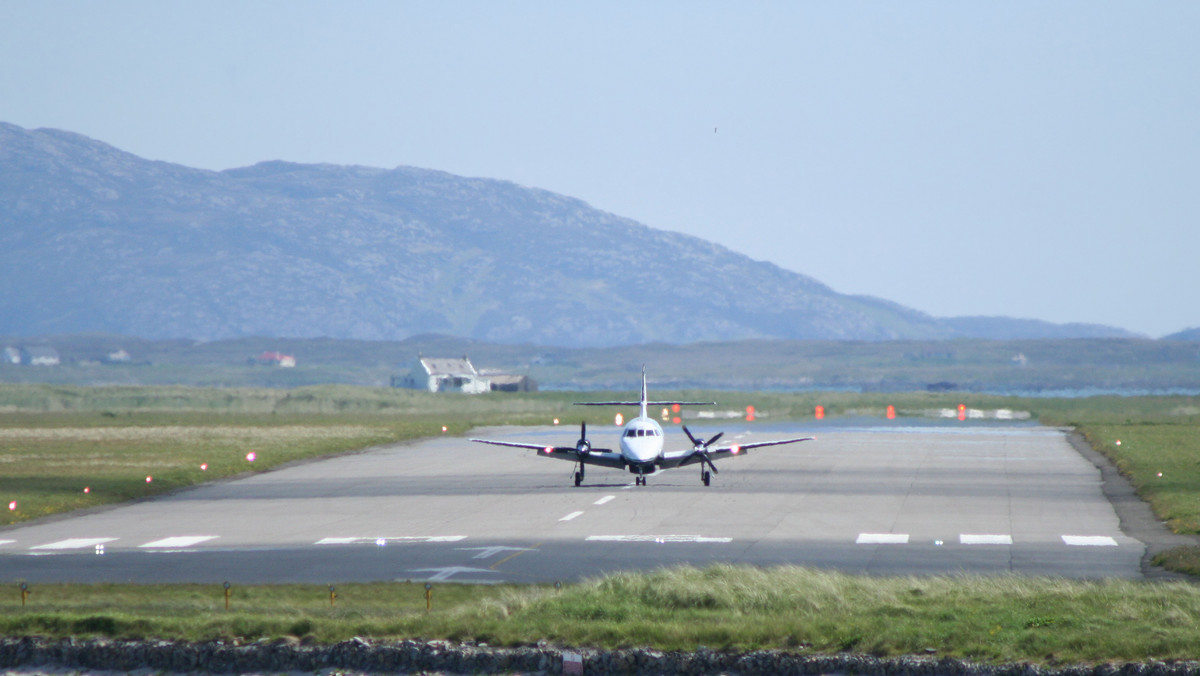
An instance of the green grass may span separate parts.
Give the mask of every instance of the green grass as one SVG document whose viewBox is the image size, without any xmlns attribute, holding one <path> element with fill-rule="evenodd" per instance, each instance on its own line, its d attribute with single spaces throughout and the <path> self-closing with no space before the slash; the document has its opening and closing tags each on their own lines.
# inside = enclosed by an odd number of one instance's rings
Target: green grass
<svg viewBox="0 0 1200 676">
<path fill-rule="evenodd" d="M 220 586 L 47 585 L 35 587 L 24 608 L 15 587 L 0 597 L 0 632 L 8 635 L 91 636 L 201 640 L 228 638 L 251 640 L 289 636 L 330 643 L 354 637 L 474 640 L 496 645 L 521 645 L 547 639 L 561 644 L 602 648 L 649 646 L 663 650 L 693 650 L 700 646 L 721 650 L 787 649 L 824 653 L 847 651 L 887 656 L 926 652 L 986 662 L 1024 661 L 1054 663 L 1200 658 L 1195 636 L 1200 626 L 1200 588 L 1186 583 L 1092 582 L 1016 577 L 923 577 L 869 578 L 791 567 L 768 569 L 716 565 L 705 569 L 683 568 L 640 574 L 618 574 L 562 587 L 437 585 L 433 591 L 433 611 L 426 612 L 423 584 L 338 584 L 336 605 L 331 607 L 326 586 L 289 585 L 234 588 L 228 612 Z"/>
<path fill-rule="evenodd" d="M 602 647 L 643 644 L 662 649 L 731 649 L 780 648 L 893 655 L 926 651 L 984 661 L 1081 662 L 1199 658 L 1200 588 L 1190 584 L 1113 581 L 1087 582 L 1008 577 L 865 578 L 794 568 L 768 569 L 719 567 L 609 576 L 556 590 L 541 586 L 437 586 L 433 613 L 425 613 L 424 588 L 412 584 L 339 585 L 337 606 L 330 607 L 326 588 L 290 585 L 235 588 L 230 612 L 225 612 L 220 588 L 193 586 L 38 585 L 23 609 L 16 587 L 0 590 L 0 633 L 11 635 L 189 638 L 298 636 L 326 643 L 351 637 L 472 639 L 497 644 L 520 644 L 547 638 L 566 644 Z M 18 509 L 0 511 L 0 526 L 49 514 L 134 498 L 293 461 L 443 433 L 460 434 L 473 426 L 610 419 L 615 410 L 571 407 L 577 399 L 629 398 L 630 392 L 459 396 L 338 385 L 284 390 L 0 385 L 0 502 L 17 501 Z M 1027 410 L 1046 424 L 1074 426 L 1115 463 L 1174 530 L 1200 533 L 1200 399 L 1189 397 L 1037 399 L 949 394 L 757 393 L 691 391 L 655 393 L 664 398 L 715 399 L 725 411 L 753 404 L 766 420 L 811 419 L 814 405 L 824 405 L 828 415 L 881 415 L 890 404 L 903 416 L 965 404 L 970 408 Z M 1166 552 L 1156 562 L 1173 569 L 1200 574 L 1200 548 Z"/>
</svg>

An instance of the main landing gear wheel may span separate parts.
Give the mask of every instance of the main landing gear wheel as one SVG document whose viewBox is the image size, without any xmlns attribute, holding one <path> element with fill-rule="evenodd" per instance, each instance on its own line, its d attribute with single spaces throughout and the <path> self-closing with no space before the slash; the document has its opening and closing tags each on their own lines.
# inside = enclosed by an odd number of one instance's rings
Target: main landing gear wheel
<svg viewBox="0 0 1200 676">
<path fill-rule="evenodd" d="M 580 486 L 582 482 L 585 474 L 581 471 L 577 471 L 574 475 L 574 484 L 576 487 Z"/>
<path fill-rule="evenodd" d="M 710 486 L 711 474 L 708 470 L 703 470 L 701 475 L 702 481 L 705 486 Z"/>
<path fill-rule="evenodd" d="M 646 479 L 644 476 L 638 475 L 640 476 L 636 477 L 635 485 L 644 486 L 646 485 Z"/>
</svg>

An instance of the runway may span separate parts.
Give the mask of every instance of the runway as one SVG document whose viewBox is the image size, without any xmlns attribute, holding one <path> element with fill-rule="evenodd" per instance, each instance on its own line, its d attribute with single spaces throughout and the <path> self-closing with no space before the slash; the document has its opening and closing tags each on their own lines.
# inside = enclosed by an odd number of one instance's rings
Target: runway
<svg viewBox="0 0 1200 676">
<path fill-rule="evenodd" d="M 73 582 L 316 583 L 398 580 L 486 583 L 569 581 L 617 570 L 644 570 L 676 564 L 806 565 L 847 572 L 891 575 L 976 573 L 1138 578 L 1145 545 L 1121 532 L 1118 518 L 1101 490 L 1100 471 L 1071 447 L 1062 431 L 1033 425 L 848 421 L 787 425 L 735 421 L 696 432 L 705 436 L 724 429 L 725 441 L 816 434 L 817 441 L 764 449 L 722 462 L 709 488 L 702 485 L 697 466 L 672 470 L 649 477 L 647 486 L 634 486 L 634 475 L 604 468 L 589 467 L 583 487 L 573 486 L 571 463 L 538 457 L 531 451 L 475 444 L 454 436 L 383 448 L 196 488 L 152 500 L 0 530 L 0 582 Z M 579 429 L 563 427 L 477 429 L 472 436 L 573 445 Z M 617 429 L 588 425 L 594 445 L 616 445 Z M 686 448 L 687 440 L 678 428 L 667 427 L 667 449 Z"/>
</svg>

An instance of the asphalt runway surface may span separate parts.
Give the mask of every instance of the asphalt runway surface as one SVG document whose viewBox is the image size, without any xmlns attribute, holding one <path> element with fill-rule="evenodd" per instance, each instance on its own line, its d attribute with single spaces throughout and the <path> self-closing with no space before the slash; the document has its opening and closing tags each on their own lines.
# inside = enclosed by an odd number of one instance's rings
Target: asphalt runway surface
<svg viewBox="0 0 1200 676">
<path fill-rule="evenodd" d="M 195 488 L 160 498 L 0 530 L 0 582 L 56 582 L 325 583 L 398 580 L 484 583 L 570 581 L 618 570 L 646 570 L 677 564 L 803 565 L 854 573 L 890 575 L 967 573 L 1140 578 L 1145 544 L 1122 533 L 1117 515 L 1102 491 L 1100 471 L 1072 447 L 1063 431 L 1028 424 L 829 421 L 789 425 L 734 421 L 692 430 L 704 437 L 724 429 L 722 442 L 816 435 L 817 441 L 762 449 L 718 463 L 711 487 L 702 486 L 698 465 L 649 476 L 647 486 L 634 486 L 633 474 L 589 466 L 583 486 L 573 486 L 573 464 L 520 449 L 486 446 L 453 436 L 387 447 Z M 551 444 L 574 444 L 577 426 L 478 429 L 473 436 Z M 615 446 L 619 428 L 588 426 L 595 446 Z M 667 449 L 685 448 L 688 442 L 680 429 L 667 426 Z"/>
</svg>

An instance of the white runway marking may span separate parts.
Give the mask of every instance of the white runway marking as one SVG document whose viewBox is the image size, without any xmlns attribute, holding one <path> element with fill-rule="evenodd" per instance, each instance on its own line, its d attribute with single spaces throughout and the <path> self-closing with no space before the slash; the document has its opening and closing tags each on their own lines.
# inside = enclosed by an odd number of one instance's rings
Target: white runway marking
<svg viewBox="0 0 1200 676">
<path fill-rule="evenodd" d="M 219 536 L 179 536 L 177 537 L 170 537 L 140 545 L 140 548 L 170 549 L 187 548 L 203 542 L 217 538 Z"/>
<path fill-rule="evenodd" d="M 457 542 L 468 538 L 459 534 L 458 536 L 412 536 L 390 537 L 327 537 L 315 543 L 317 545 L 358 544 L 364 543 L 377 544 L 411 543 Z"/>
<path fill-rule="evenodd" d="M 909 540 L 909 534 L 894 534 L 886 533 L 882 534 L 866 533 L 860 533 L 856 540 L 856 544 L 907 544 Z"/>
<path fill-rule="evenodd" d="M 1063 535 L 1062 539 L 1066 545 L 1073 546 L 1119 546 L 1113 537 L 1106 536 L 1077 536 Z"/>
<path fill-rule="evenodd" d="M 3 545 L 11 544 L 15 542 L 14 540 L 0 540 L 0 546 L 5 546 Z"/>
<path fill-rule="evenodd" d="M 479 553 L 472 558 L 476 559 L 486 559 L 501 553 L 508 552 L 513 552 L 536 551 L 530 548 L 503 546 L 493 546 L 489 547 L 457 548 L 455 550 L 464 551 L 478 551 Z"/>
<path fill-rule="evenodd" d="M 558 520 L 561 521 L 569 521 L 574 519 L 584 513 L 583 511 L 577 511 L 569 514 Z"/>
<path fill-rule="evenodd" d="M 602 498 L 596 501 L 593 505 L 602 505 L 616 498 L 616 496 L 610 495 Z"/>
<path fill-rule="evenodd" d="M 960 543 L 966 545 L 1012 545 L 1013 541 L 1011 535 L 989 535 L 967 534 L 960 534 Z"/>
<path fill-rule="evenodd" d="M 589 536 L 586 541 L 615 542 L 644 542 L 667 543 L 728 543 L 733 541 L 732 537 L 707 537 L 696 535 L 673 535 L 611 535 Z"/>
<path fill-rule="evenodd" d="M 476 573 L 497 574 L 497 571 L 467 567 L 447 567 L 443 568 L 431 568 L 410 570 L 410 572 L 431 572 L 436 574 L 426 579 L 429 581 L 443 581 L 449 579 L 451 576 L 462 573 Z"/>
<path fill-rule="evenodd" d="M 89 548 L 116 540 L 117 538 L 73 538 L 36 546 L 30 548 L 33 550 L 64 550 Z"/>
</svg>

